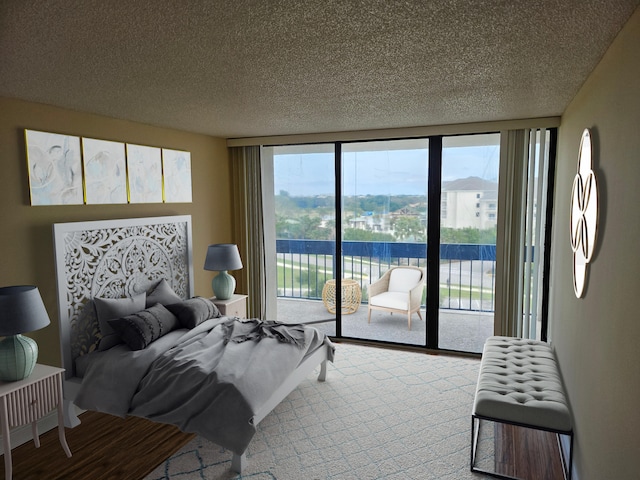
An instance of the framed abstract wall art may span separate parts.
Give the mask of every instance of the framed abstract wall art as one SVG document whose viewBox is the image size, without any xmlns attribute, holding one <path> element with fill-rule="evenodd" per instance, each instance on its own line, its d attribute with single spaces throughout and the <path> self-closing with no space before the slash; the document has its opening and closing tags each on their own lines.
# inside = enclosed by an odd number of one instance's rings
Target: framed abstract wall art
<svg viewBox="0 0 640 480">
<path fill-rule="evenodd" d="M 87 138 L 83 138 L 82 141 L 85 181 L 85 198 L 87 204 L 120 204 L 127 203 L 127 185 L 125 147 L 125 143 Z"/>
<path fill-rule="evenodd" d="M 129 187 L 129 199 L 130 203 L 162 203 L 163 199 L 162 190 L 162 168 L 161 149 L 156 147 L 127 144 L 127 163 Z"/>
<path fill-rule="evenodd" d="M 190 152 L 166 149 L 162 149 L 163 170 L 164 184 L 164 201 L 170 203 L 186 202 L 188 203 L 192 202 L 191 156 L 190 158 Z"/>
<path fill-rule="evenodd" d="M 107 140 L 75 136 L 25 129 L 25 135 L 29 189 L 31 205 L 89 205 L 143 203 L 192 203 L 191 152 Z"/>
<path fill-rule="evenodd" d="M 30 130 L 25 130 L 30 195 L 31 205 L 75 205 L 84 203 L 80 143 L 80 137 Z"/>
</svg>

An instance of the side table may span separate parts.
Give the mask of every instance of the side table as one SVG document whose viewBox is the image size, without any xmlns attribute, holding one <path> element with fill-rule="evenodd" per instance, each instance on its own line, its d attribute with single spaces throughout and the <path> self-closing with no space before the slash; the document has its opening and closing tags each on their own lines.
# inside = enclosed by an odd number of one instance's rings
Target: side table
<svg viewBox="0 0 640 480">
<path fill-rule="evenodd" d="M 37 422 L 56 407 L 58 415 L 58 427 L 59 441 L 68 458 L 72 455 L 67 443 L 64 429 L 62 375 L 65 369 L 37 364 L 32 373 L 27 379 L 14 382 L 0 382 L 0 420 L 2 427 L 5 469 L 5 478 L 8 480 L 12 478 L 12 467 L 10 433 L 11 428 L 31 423 L 34 443 L 37 449 L 40 445 Z"/>
<path fill-rule="evenodd" d="M 362 294 L 360 285 L 356 280 L 350 279 L 342 279 L 341 284 L 342 295 L 341 300 L 341 310 L 342 314 L 352 314 L 357 311 L 361 303 L 361 298 Z M 330 279 L 325 284 L 322 291 L 322 299 L 325 307 L 329 313 L 335 314 L 337 309 L 336 279 Z"/>
<path fill-rule="evenodd" d="M 215 297 L 211 298 L 213 302 L 218 308 L 221 314 L 230 317 L 238 317 L 244 319 L 247 317 L 247 301 L 248 295 L 237 294 L 233 294 L 231 298 L 226 300 L 220 300 Z"/>
</svg>

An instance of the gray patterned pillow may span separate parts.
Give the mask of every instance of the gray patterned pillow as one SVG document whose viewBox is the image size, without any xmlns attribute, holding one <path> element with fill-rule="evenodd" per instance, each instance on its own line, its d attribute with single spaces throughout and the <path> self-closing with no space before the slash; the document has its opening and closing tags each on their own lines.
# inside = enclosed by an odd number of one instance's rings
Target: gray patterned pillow
<svg viewBox="0 0 640 480">
<path fill-rule="evenodd" d="M 98 350 L 103 351 L 121 342 L 120 338 L 109 323 L 109 320 L 115 319 L 141 311 L 145 308 L 146 298 L 146 292 L 131 297 L 111 299 L 112 298 L 101 298 L 97 297 L 93 299 L 96 309 L 100 331 L 102 337 L 99 344 Z"/>
<path fill-rule="evenodd" d="M 216 305 L 209 299 L 201 297 L 194 297 L 179 303 L 167 305 L 167 308 L 178 317 L 182 327 L 190 329 L 209 319 L 220 317 L 220 313 Z"/>
<path fill-rule="evenodd" d="M 159 303 L 166 306 L 167 305 L 178 303 L 184 300 L 177 294 L 174 291 L 169 284 L 164 278 L 157 283 L 153 290 L 147 293 L 146 302 L 146 307 L 149 307 Z"/>
<path fill-rule="evenodd" d="M 141 350 L 145 348 L 154 341 L 180 326 L 175 315 L 162 305 L 158 303 L 152 307 L 122 318 L 110 320 L 109 323 L 131 350 Z"/>
</svg>

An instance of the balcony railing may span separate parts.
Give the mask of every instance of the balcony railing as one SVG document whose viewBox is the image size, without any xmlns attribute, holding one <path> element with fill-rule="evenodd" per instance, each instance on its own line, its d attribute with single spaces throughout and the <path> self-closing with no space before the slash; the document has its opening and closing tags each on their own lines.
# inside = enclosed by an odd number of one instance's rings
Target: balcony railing
<svg viewBox="0 0 640 480">
<path fill-rule="evenodd" d="M 494 312 L 496 245 L 440 244 L 440 308 L 487 312 Z M 335 242 L 319 240 L 295 240 L 279 239 L 276 243 L 278 270 L 278 297 L 318 300 L 322 298 L 322 289 L 327 280 L 332 279 L 336 270 Z M 345 241 L 342 245 L 342 277 L 357 280 L 362 288 L 362 301 L 366 304 L 368 284 L 380 277 L 390 266 L 409 265 L 425 268 L 427 245 L 418 243 L 400 243 Z"/>
</svg>

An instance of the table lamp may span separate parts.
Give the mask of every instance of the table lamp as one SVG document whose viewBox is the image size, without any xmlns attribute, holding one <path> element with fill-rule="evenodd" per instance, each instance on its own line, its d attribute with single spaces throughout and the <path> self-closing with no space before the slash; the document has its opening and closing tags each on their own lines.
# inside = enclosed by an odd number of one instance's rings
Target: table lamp
<svg viewBox="0 0 640 480">
<path fill-rule="evenodd" d="M 33 339 L 21 335 L 21 333 L 34 331 L 49 326 L 50 320 L 37 287 L 33 286 L 11 286 L 0 288 L 0 335 L 5 337 L 0 343 L 0 380 L 5 382 L 26 379 L 32 372 L 37 360 L 38 352 L 37 344 Z"/>
<path fill-rule="evenodd" d="M 218 275 L 213 278 L 212 285 L 213 292 L 216 298 L 220 300 L 230 299 L 234 292 L 236 284 L 235 278 L 227 273 L 228 270 L 235 270 L 242 269 L 243 265 L 241 259 L 238 248 L 235 244 L 215 244 L 208 247 L 204 268 L 205 270 L 218 271 Z"/>
</svg>

